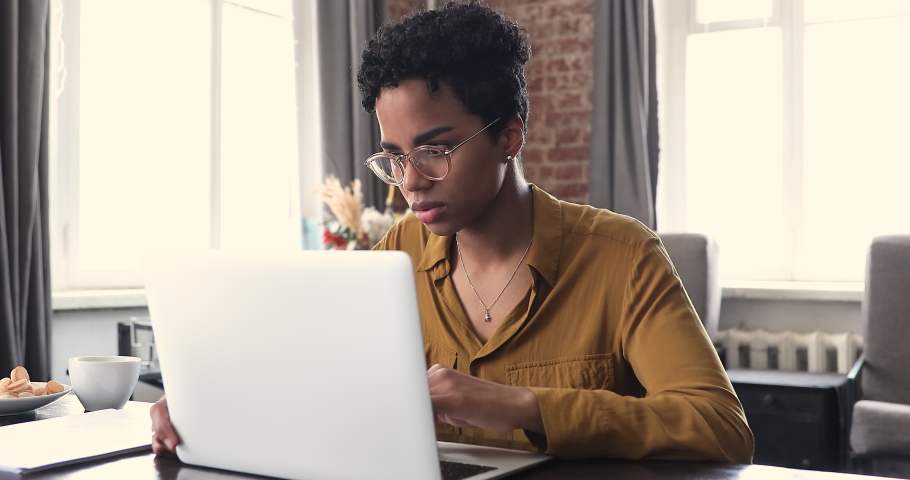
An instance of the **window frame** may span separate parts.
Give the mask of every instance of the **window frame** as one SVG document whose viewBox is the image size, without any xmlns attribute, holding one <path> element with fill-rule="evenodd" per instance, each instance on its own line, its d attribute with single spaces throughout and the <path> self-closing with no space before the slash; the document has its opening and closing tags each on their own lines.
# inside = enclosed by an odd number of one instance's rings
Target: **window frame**
<svg viewBox="0 0 910 480">
<path fill-rule="evenodd" d="M 782 22 L 782 0 L 771 0 L 772 12 L 770 16 L 766 18 L 756 18 L 717 22 L 703 23 L 697 21 L 697 10 L 698 0 L 687 0 L 686 5 L 686 21 L 689 33 L 703 33 L 752 28 L 759 28 L 769 26 L 779 26 Z"/>
</svg>

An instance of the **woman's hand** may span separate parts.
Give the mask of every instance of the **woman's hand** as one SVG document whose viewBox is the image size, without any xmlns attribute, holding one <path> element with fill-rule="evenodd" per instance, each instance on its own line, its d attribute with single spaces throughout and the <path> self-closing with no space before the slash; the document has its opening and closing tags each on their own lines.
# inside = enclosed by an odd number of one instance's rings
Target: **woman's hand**
<svg viewBox="0 0 910 480">
<path fill-rule="evenodd" d="M 502 432 L 523 429 L 545 434 L 537 398 L 533 391 L 527 388 L 502 385 L 465 374 L 437 364 L 428 369 L 428 374 L 433 410 L 439 420 L 457 427 L 469 428 L 473 427 Z"/>
<path fill-rule="evenodd" d="M 152 444 L 153 452 L 157 455 L 175 455 L 176 451 L 176 447 L 179 442 L 179 438 L 171 423 L 168 411 L 166 396 L 162 396 L 150 409 L 150 413 L 152 421 Z"/>
</svg>

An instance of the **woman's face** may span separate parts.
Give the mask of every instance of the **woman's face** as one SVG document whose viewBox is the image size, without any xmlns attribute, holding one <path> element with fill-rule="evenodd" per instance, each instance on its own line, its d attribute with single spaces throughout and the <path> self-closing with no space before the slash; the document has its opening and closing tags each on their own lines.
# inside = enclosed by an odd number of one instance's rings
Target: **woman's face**
<svg viewBox="0 0 910 480">
<path fill-rule="evenodd" d="M 442 180 L 433 181 L 421 176 L 410 162 L 406 162 L 406 172 L 404 182 L 400 188 L 412 211 L 434 234 L 442 236 L 451 235 L 468 226 L 481 217 L 499 193 L 505 178 L 508 164 L 507 155 L 515 153 L 507 150 L 509 134 L 501 134 L 495 143 L 485 131 L 456 149 L 451 155 L 451 165 L 448 173 Z M 442 84 L 437 92 L 430 93 L 423 78 L 401 81 L 398 87 L 383 88 L 377 99 L 375 107 L 381 130 L 381 146 L 386 153 L 404 154 L 421 145 L 432 145 L 451 149 L 487 126 L 480 117 L 469 113 L 455 98 L 448 86 Z M 511 119 L 500 119 L 507 122 Z"/>
</svg>

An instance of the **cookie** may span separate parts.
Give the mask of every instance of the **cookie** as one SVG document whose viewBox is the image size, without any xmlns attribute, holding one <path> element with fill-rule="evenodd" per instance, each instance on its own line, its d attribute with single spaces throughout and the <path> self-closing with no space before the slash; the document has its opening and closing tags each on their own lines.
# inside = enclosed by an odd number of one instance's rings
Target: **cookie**
<svg viewBox="0 0 910 480">
<path fill-rule="evenodd" d="M 25 379 L 26 381 L 30 380 L 27 370 L 21 366 L 16 366 L 11 372 L 10 377 L 13 382 Z"/>
<path fill-rule="evenodd" d="M 52 380 L 45 385 L 45 389 L 48 394 L 53 394 L 62 392 L 64 389 L 63 385 L 56 381 Z"/>
<path fill-rule="evenodd" d="M 22 392 L 27 390 L 29 385 L 29 381 L 25 379 L 23 379 L 16 381 L 12 382 L 7 388 L 8 393 L 17 393 Z"/>
<path fill-rule="evenodd" d="M 2 378 L 4 379 L 0 379 L 0 393 L 6 393 L 10 384 L 13 382 L 10 378 Z"/>
</svg>

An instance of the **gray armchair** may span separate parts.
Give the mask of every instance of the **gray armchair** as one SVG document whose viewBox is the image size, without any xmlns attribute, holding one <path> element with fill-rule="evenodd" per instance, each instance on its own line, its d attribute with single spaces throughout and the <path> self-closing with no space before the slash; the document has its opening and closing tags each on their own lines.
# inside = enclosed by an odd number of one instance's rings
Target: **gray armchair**
<svg viewBox="0 0 910 480">
<path fill-rule="evenodd" d="M 713 341 L 716 337 L 718 328 L 721 299 L 721 289 L 719 280 L 718 259 L 719 250 L 716 242 L 706 235 L 693 233 L 665 233 L 659 235 L 690 299 L 704 325 L 709 336 Z"/>
<path fill-rule="evenodd" d="M 865 348 L 863 356 L 850 374 L 857 382 L 857 401 L 853 408 L 850 437 L 851 452 L 863 473 L 910 478 L 910 255 L 910 235 L 890 235 L 873 238 L 867 257 L 865 288 L 862 306 L 865 328 Z"/>
</svg>

